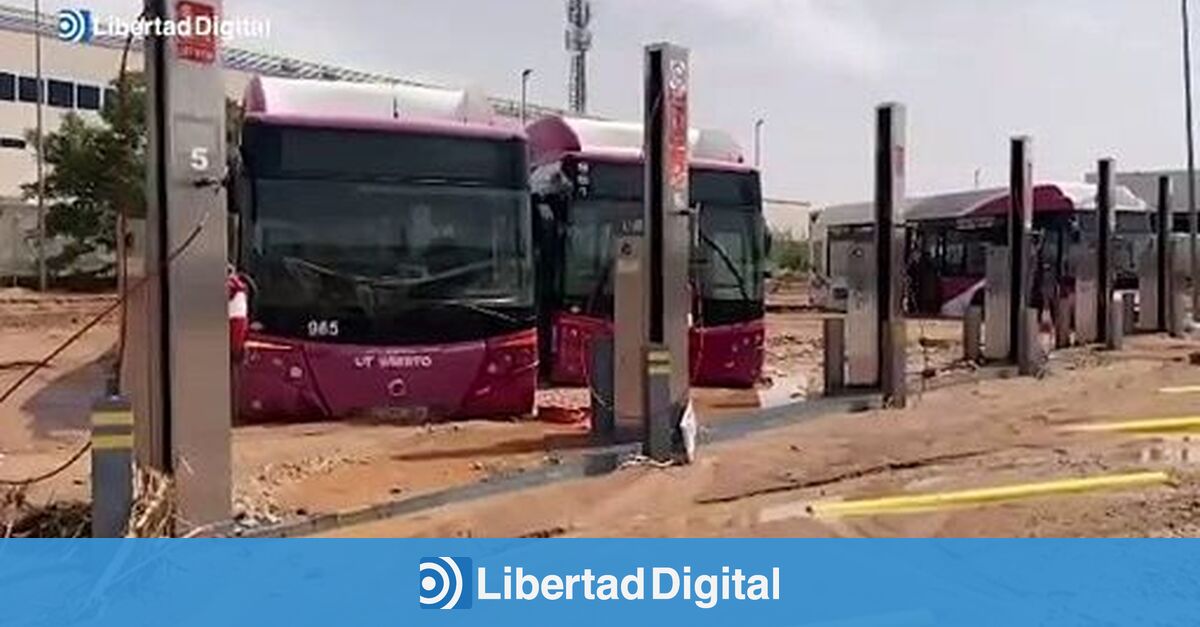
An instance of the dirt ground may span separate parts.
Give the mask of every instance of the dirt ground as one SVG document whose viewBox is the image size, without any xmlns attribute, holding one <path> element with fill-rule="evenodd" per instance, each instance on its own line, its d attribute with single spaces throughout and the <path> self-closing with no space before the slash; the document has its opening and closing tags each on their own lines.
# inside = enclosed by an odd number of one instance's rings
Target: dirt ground
<svg viewBox="0 0 1200 627">
<path fill-rule="evenodd" d="M 1170 461 L 1189 456 L 1190 441 L 1061 435 L 1055 425 L 1082 420 L 1185 414 L 1200 398 L 1156 394 L 1162 385 L 1200 383 L 1200 369 L 1164 359 L 1184 357 L 1190 346 L 1146 338 L 1117 358 L 1078 355 L 1045 380 L 991 381 L 920 394 L 921 382 L 941 376 L 961 352 L 959 325 L 944 320 L 910 323 L 910 371 L 917 393 L 909 411 L 832 416 L 705 449 L 698 463 L 683 469 L 626 468 L 606 478 L 567 483 L 341 531 L 350 535 L 524 535 L 1178 535 L 1192 529 L 1192 492 L 1187 465 Z M 492 420 L 409 426 L 321 422 L 237 428 L 233 436 L 235 511 L 245 528 L 353 509 L 558 463 L 587 445 L 586 390 L 554 390 L 541 392 L 542 420 Z M 0 408 L 0 481 L 32 475 L 58 464 L 86 439 L 89 407 L 104 383 L 102 361 L 115 342 L 117 325 L 111 321 L 94 330 Z M 1134 467 L 1170 467 L 1181 479 L 1175 487 L 1001 505 L 912 516 L 831 521 L 772 514 L 762 523 L 761 510 L 784 512 L 819 499 L 980 485 Z M 747 408 L 794 401 L 820 389 L 821 315 L 803 310 L 801 297 L 768 314 L 767 364 L 759 391 L 699 391 L 696 398 L 703 424 Z M 103 297 L 37 297 L 24 291 L 0 291 L 0 388 L 7 385 L 110 300 Z M 88 499 L 87 457 L 61 475 L 27 491 L 30 503 Z"/>
<path fill-rule="evenodd" d="M 1160 387 L 1200 384 L 1200 368 L 1186 363 L 1186 355 L 1200 345 L 1142 337 L 1121 354 L 1074 353 L 1055 361 L 1052 374 L 1042 379 L 991 380 L 939 389 L 913 398 L 909 409 L 834 415 L 706 448 L 695 465 L 662 469 L 635 465 L 604 477 L 569 482 L 335 531 L 334 536 L 684 536 L 788 537 L 969 536 L 1194 536 L 1200 529 L 1200 477 L 1193 465 L 1200 459 L 1193 433 L 1141 436 L 1082 434 L 1063 430 L 1070 424 L 1196 414 L 1200 399 L 1196 394 L 1161 394 Z M 945 508 L 918 513 L 820 519 L 808 513 L 808 505 L 843 499 L 934 492 L 1136 471 L 1165 469 L 1173 478 L 1169 485 L 1035 498 L 974 507 Z"/>
</svg>

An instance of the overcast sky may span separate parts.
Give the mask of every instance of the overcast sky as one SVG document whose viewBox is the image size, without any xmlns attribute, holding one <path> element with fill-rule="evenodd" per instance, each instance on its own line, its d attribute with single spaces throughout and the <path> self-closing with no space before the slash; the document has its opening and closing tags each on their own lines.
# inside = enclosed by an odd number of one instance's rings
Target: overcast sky
<svg viewBox="0 0 1200 627">
<path fill-rule="evenodd" d="M 690 47 L 693 67 L 692 116 L 694 125 L 725 128 L 738 135 L 750 155 L 754 119 L 764 117 L 764 182 L 768 195 L 821 202 L 862 200 L 870 197 L 873 108 L 879 102 L 896 99 L 909 106 L 909 192 L 914 193 L 972 188 L 977 167 L 985 186 L 1006 184 L 1007 138 L 1016 133 L 1033 135 L 1038 179 L 1079 180 L 1100 156 L 1114 156 L 1122 170 L 1180 167 L 1184 159 L 1179 3 L 1175 0 L 592 0 L 594 43 L 589 62 L 590 112 L 610 117 L 640 119 L 642 45 L 665 39 Z M 270 18 L 272 31 L 270 41 L 242 41 L 235 45 L 353 67 L 453 84 L 474 83 L 494 94 L 517 97 L 521 68 L 534 68 L 531 101 L 565 106 L 568 58 L 563 48 L 564 0 L 225 0 L 227 15 Z M 136 14 L 139 0 L 46 0 L 47 9 L 85 5 L 101 13 Z"/>
</svg>

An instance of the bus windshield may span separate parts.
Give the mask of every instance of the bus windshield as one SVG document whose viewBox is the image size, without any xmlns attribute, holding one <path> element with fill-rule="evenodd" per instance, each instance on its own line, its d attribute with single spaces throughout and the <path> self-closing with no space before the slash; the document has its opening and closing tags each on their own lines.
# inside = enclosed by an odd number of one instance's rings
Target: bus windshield
<svg viewBox="0 0 1200 627">
<path fill-rule="evenodd" d="M 701 291 L 705 299 L 729 301 L 761 301 L 763 296 L 764 255 L 760 249 L 764 238 L 764 226 L 762 216 L 745 207 L 701 206 L 701 245 L 694 255 L 701 271 Z"/>
<path fill-rule="evenodd" d="M 695 276 L 700 295 L 709 306 L 714 318 L 752 318 L 760 315 L 763 296 L 764 252 L 762 248 L 765 228 L 760 210 L 757 175 L 749 172 L 706 171 L 693 169 L 691 180 L 692 203 L 700 212 L 699 245 L 692 253 Z M 567 218 L 562 279 L 562 288 L 565 304 L 593 314 L 610 314 L 612 309 L 612 246 L 623 222 L 640 218 L 643 212 L 641 196 L 641 165 L 594 163 L 589 167 L 587 195 L 576 195 Z"/>
<path fill-rule="evenodd" d="M 342 134 L 340 143 L 324 136 L 332 132 L 264 127 L 249 134 L 248 171 L 254 198 L 243 220 L 242 264 L 253 284 L 253 319 L 257 331 L 274 335 L 318 339 L 329 342 L 398 345 L 426 344 L 476 340 L 529 327 L 534 319 L 529 198 L 523 174 L 521 145 L 510 155 L 480 141 L 389 135 Z M 342 159 L 323 159 L 319 146 L 358 146 Z M 507 178 L 509 160 L 520 177 Z M 424 151 L 413 155 L 414 140 Z"/>
<path fill-rule="evenodd" d="M 623 221 L 640 219 L 644 210 L 640 201 L 592 199 L 575 201 L 566 229 L 563 271 L 563 293 L 566 304 L 579 307 L 588 312 L 610 312 L 612 295 L 612 247 Z"/>
<path fill-rule="evenodd" d="M 382 185 L 341 182 L 260 180 L 257 184 L 257 207 L 249 265 L 259 289 L 254 302 L 264 324 L 274 317 L 282 318 L 284 328 L 300 323 L 298 331 L 307 335 L 307 320 L 338 320 L 339 335 L 365 341 L 368 337 L 408 335 L 410 331 L 399 329 L 376 333 L 394 325 L 387 321 L 408 317 L 456 315 L 442 311 L 448 302 L 474 306 L 469 317 L 488 316 L 489 308 L 500 307 L 491 317 L 505 317 L 502 308 L 531 305 L 528 229 L 523 218 L 528 214 L 528 196 L 521 192 L 433 186 Z M 429 327 L 425 322 L 410 325 L 412 331 Z"/>
</svg>

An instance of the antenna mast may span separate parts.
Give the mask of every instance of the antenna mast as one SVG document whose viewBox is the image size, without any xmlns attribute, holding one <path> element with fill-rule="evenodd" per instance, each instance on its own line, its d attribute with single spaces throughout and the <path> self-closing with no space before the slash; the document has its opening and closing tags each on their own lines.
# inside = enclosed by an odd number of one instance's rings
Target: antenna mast
<svg viewBox="0 0 1200 627">
<path fill-rule="evenodd" d="M 575 114 L 586 114 L 587 93 L 586 66 L 587 52 L 591 46 L 591 32 L 588 27 L 591 20 L 591 11 L 590 0 L 567 0 L 567 27 L 565 33 L 566 50 L 570 53 L 571 64 L 568 90 L 569 108 Z"/>
</svg>

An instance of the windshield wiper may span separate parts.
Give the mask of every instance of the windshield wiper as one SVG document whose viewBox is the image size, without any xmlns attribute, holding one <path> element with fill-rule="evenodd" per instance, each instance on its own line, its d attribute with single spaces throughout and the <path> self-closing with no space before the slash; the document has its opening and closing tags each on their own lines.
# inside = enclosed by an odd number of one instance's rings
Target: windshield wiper
<svg viewBox="0 0 1200 627">
<path fill-rule="evenodd" d="M 708 236 L 703 230 L 699 230 L 700 238 L 714 250 L 715 250 L 726 266 L 736 279 L 738 288 L 744 300 L 749 303 L 755 302 L 750 296 L 746 284 L 746 280 L 729 255 L 722 247 Z"/>
<path fill-rule="evenodd" d="M 375 307 L 374 299 L 370 297 L 369 292 L 363 293 L 359 288 L 398 288 L 418 286 L 475 271 L 493 264 L 489 261 L 464 265 L 450 271 L 413 280 L 374 278 L 341 272 L 297 257 L 285 256 L 283 259 L 285 267 L 292 271 L 297 267 L 316 273 L 334 277 L 354 284 L 356 293 L 363 302 L 364 306 L 373 311 Z M 520 319 L 492 308 L 468 301 L 456 300 L 427 301 L 408 309 L 419 310 L 425 307 L 459 307 L 513 324 L 521 324 Z"/>
<path fill-rule="evenodd" d="M 448 301 L 437 301 L 428 304 L 435 307 L 458 307 L 482 314 L 514 325 L 521 324 L 522 321 L 511 315 L 492 308 L 468 301 L 446 300 Z"/>
<path fill-rule="evenodd" d="M 290 270 L 297 266 L 310 271 L 355 283 L 373 287 L 394 288 L 408 288 L 417 287 L 477 272 L 495 265 L 495 261 L 491 259 L 473 263 L 460 265 L 448 270 L 435 274 L 430 274 L 415 278 L 402 278 L 391 276 L 372 277 L 342 272 L 301 258 L 290 256 L 285 256 L 281 258 L 285 266 Z"/>
<path fill-rule="evenodd" d="M 615 257 L 611 257 L 608 261 L 601 272 L 596 283 L 585 304 L 585 313 L 592 315 L 595 313 L 596 303 L 608 283 L 611 272 L 615 264 Z"/>
</svg>

